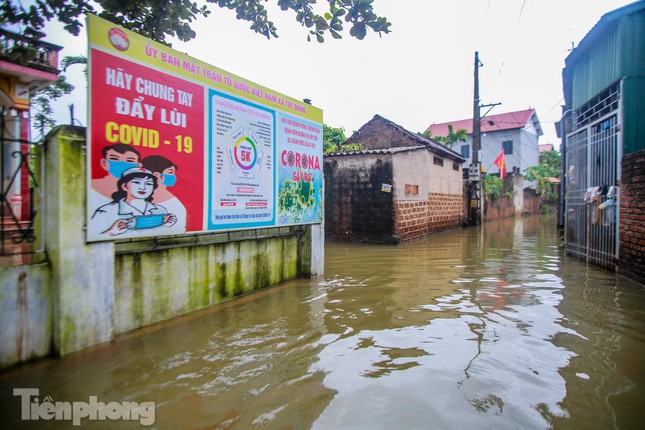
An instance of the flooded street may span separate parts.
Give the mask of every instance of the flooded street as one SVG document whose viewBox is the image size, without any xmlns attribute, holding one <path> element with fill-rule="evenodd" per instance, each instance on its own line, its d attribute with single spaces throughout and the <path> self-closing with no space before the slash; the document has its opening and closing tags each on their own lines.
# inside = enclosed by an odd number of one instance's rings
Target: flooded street
<svg viewBox="0 0 645 430">
<path fill-rule="evenodd" d="M 119 338 L 116 342 L 63 359 L 49 359 L 0 372 L 0 419 L 4 428 L 72 428 L 70 421 L 21 421 L 21 401 L 11 393 L 14 388 L 39 388 L 41 401 L 48 395 L 54 401 L 87 401 L 91 395 L 104 402 L 155 402 L 155 424 L 150 428 L 165 429 L 628 429 L 642 428 L 645 402 L 645 289 L 635 283 L 561 254 L 554 218 L 535 217 L 489 223 L 485 227 L 457 230 L 396 247 L 327 243 L 325 276 L 316 279 L 294 281 Z M 139 421 L 83 421 L 81 428 L 140 428 Z"/>
</svg>

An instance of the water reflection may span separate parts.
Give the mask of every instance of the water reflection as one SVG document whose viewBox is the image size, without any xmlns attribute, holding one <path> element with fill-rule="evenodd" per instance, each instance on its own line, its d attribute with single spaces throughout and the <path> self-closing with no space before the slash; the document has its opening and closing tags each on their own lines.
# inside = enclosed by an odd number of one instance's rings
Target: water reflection
<svg viewBox="0 0 645 430">
<path fill-rule="evenodd" d="M 352 262 L 350 272 L 354 285 L 346 298 L 329 305 L 325 327 L 342 335 L 320 353 L 318 366 L 327 373 L 323 384 L 337 392 L 313 428 L 425 428 L 430 422 L 438 428 L 545 428 L 553 416 L 568 416 L 560 404 L 566 394 L 566 382 L 559 372 L 575 354 L 550 342 L 556 334 L 571 331 L 560 325 L 562 315 L 557 307 L 562 300 L 563 283 L 556 273 L 559 261 L 556 237 L 543 235 L 539 219 L 516 224 L 509 222 L 495 224 L 485 231 L 475 230 L 443 235 L 405 245 L 385 253 L 364 253 L 359 246 L 329 246 L 327 254 L 331 265 Z M 372 296 L 379 297 L 380 316 L 358 312 L 364 301 L 353 301 L 359 288 L 366 288 Z"/>
<path fill-rule="evenodd" d="M 36 387 L 56 400 L 85 400 L 92 394 L 104 401 L 153 401 L 157 403 L 156 429 L 271 429 L 582 428 L 638 428 L 645 399 L 645 294 L 642 288 L 610 273 L 561 256 L 553 219 L 535 217 L 487 224 L 485 229 L 460 230 L 395 247 L 329 243 L 326 250 L 325 277 L 288 283 L 121 339 L 113 344 L 62 360 L 49 360 L 13 369 L 0 375 L 1 420 L 12 428 L 30 428 L 19 419 L 20 402 L 10 394 L 13 387 Z M 89 422 L 91 428 L 137 428 L 134 422 Z M 33 428 L 69 428 L 54 421 L 31 423 Z"/>
</svg>

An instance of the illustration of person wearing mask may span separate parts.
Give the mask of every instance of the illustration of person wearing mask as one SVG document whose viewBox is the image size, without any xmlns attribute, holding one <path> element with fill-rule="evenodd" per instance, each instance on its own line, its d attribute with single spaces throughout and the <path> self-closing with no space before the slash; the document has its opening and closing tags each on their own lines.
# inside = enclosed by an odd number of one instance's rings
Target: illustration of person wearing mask
<svg viewBox="0 0 645 430">
<path fill-rule="evenodd" d="M 171 213 L 177 215 L 177 222 L 171 229 L 173 233 L 182 233 L 186 231 L 187 211 L 181 201 L 168 189 L 175 186 L 177 179 L 176 173 L 178 168 L 172 161 L 162 156 L 156 155 L 151 155 L 143 159 L 141 163 L 144 168 L 151 171 L 156 178 L 158 186 L 155 190 L 153 196 L 153 203 L 162 205 Z"/>
<path fill-rule="evenodd" d="M 92 179 L 91 184 L 90 199 L 89 203 L 93 213 L 97 208 L 111 202 L 112 200 L 112 195 L 117 188 L 117 182 L 124 171 L 133 168 L 140 166 L 140 153 L 135 149 L 129 145 L 121 143 L 105 146 L 102 150 L 103 157 L 100 162 L 101 167 L 108 173 L 102 178 Z"/>
<path fill-rule="evenodd" d="M 169 213 L 165 207 L 152 203 L 152 195 L 157 186 L 157 179 L 150 171 L 141 167 L 125 170 L 116 185 L 117 191 L 113 193 L 111 202 L 98 208 L 93 215 L 91 221 L 91 227 L 93 231 L 103 235 L 115 236 L 127 233 L 127 236 L 154 236 L 154 229 L 158 229 L 159 233 L 167 233 L 166 228 L 170 228 L 177 222 L 177 218 L 173 213 Z"/>
</svg>

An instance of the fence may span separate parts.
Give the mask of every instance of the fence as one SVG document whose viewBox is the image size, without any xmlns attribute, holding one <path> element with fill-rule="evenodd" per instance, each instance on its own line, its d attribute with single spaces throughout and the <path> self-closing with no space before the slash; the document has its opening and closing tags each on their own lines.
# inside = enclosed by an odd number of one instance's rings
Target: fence
<svg viewBox="0 0 645 430">
<path fill-rule="evenodd" d="M 566 181 L 565 225 L 565 242 L 567 254 L 575 256 L 593 264 L 613 270 L 617 270 L 618 260 L 618 218 L 619 194 L 617 185 L 620 177 L 620 121 L 619 84 L 615 83 L 574 113 L 574 124 L 577 129 L 567 136 L 565 173 Z"/>
</svg>

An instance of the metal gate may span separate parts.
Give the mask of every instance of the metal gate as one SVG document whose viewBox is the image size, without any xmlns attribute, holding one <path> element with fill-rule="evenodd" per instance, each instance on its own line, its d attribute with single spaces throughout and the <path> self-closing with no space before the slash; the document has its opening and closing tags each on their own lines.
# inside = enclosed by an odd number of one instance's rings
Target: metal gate
<svg viewBox="0 0 645 430">
<path fill-rule="evenodd" d="M 35 247 L 36 239 L 34 225 L 35 218 L 43 200 L 37 179 L 35 175 L 34 156 L 33 150 L 36 144 L 19 138 L 19 128 L 15 124 L 9 127 L 6 120 L 8 113 L 5 107 L 0 107 L 0 265 L 16 265 L 34 262 L 34 255 L 42 250 Z"/>
<path fill-rule="evenodd" d="M 620 176 L 620 133 L 619 86 L 617 82 L 576 111 L 574 117 L 574 126 L 576 130 L 567 136 L 565 173 L 566 181 L 565 218 L 565 244 L 567 254 L 575 256 L 593 264 L 617 271 L 618 259 L 618 240 L 619 190 L 617 186 Z"/>
</svg>

